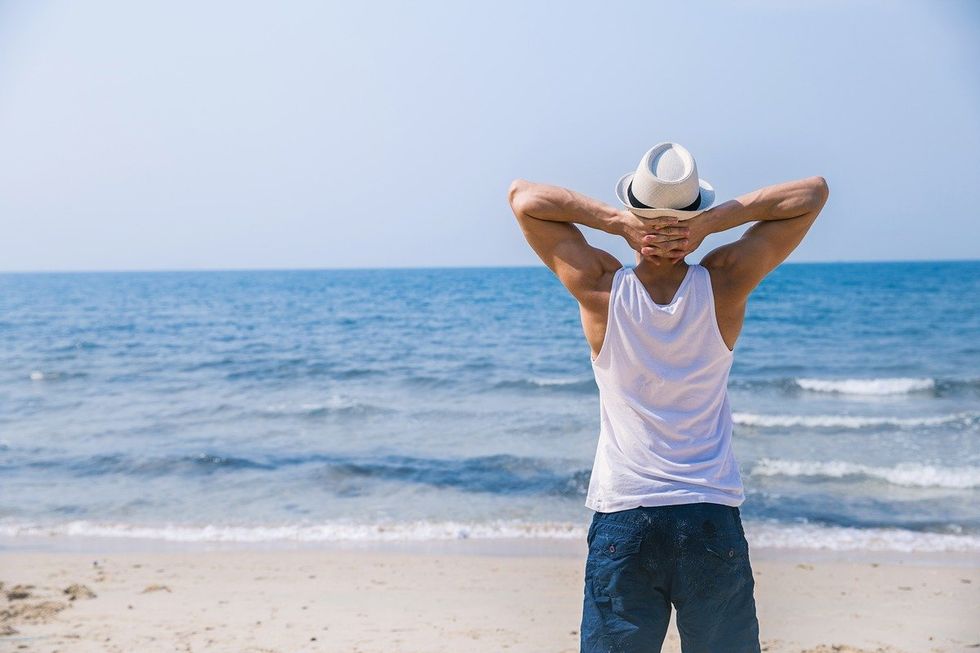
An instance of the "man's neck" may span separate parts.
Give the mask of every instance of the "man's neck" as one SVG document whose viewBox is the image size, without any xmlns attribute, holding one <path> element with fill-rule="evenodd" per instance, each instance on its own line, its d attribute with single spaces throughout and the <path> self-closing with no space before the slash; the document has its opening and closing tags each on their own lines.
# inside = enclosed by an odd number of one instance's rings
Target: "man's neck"
<svg viewBox="0 0 980 653">
<path fill-rule="evenodd" d="M 675 263 L 665 259 L 660 259 L 660 265 L 657 265 L 644 257 L 637 256 L 638 261 L 635 267 L 636 272 L 642 279 L 653 282 L 681 279 L 686 275 L 689 264 L 683 259 Z"/>
</svg>

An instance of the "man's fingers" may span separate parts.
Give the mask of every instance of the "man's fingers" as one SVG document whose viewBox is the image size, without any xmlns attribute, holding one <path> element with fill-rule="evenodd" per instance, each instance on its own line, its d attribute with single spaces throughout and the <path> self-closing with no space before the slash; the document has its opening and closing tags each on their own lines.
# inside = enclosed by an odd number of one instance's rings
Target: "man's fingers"
<svg viewBox="0 0 980 653">
<path fill-rule="evenodd" d="M 671 227 L 668 227 L 661 231 L 664 233 L 670 234 L 685 235 L 689 235 L 690 231 L 690 228 L 686 226 L 675 226 Z"/>
<path fill-rule="evenodd" d="M 659 227 L 678 224 L 680 220 L 676 217 L 668 216 L 660 216 L 655 218 L 646 218 L 645 221 L 649 227 Z"/>
<path fill-rule="evenodd" d="M 640 248 L 640 254 L 644 256 L 649 256 L 668 257 L 673 255 L 677 255 L 681 253 L 687 253 L 685 248 L 669 247 L 656 247 L 651 246 L 647 247 Z"/>
<path fill-rule="evenodd" d="M 678 241 L 687 239 L 688 234 L 680 233 L 678 234 L 655 234 L 644 236 L 642 240 L 644 244 L 653 244 Z"/>
<path fill-rule="evenodd" d="M 665 228 L 652 231 L 643 237 L 644 240 L 661 238 L 666 237 L 677 237 L 688 236 L 690 232 L 689 227 L 665 227 Z"/>
<path fill-rule="evenodd" d="M 648 251 L 660 254 L 666 253 L 672 251 L 682 251 L 686 249 L 689 243 L 689 241 L 685 239 L 680 239 L 658 243 L 652 243 L 641 247 L 641 253 Z"/>
</svg>

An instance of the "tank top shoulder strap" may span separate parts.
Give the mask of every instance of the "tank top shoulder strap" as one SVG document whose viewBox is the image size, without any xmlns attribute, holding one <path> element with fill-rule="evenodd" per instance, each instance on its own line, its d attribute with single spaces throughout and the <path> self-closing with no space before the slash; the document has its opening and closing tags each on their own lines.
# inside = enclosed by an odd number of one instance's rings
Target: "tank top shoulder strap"
<svg viewBox="0 0 980 653">
<path fill-rule="evenodd" d="M 720 326 L 718 320 L 714 289 L 710 271 L 705 266 L 698 264 L 698 277 L 697 292 L 699 296 L 698 301 L 701 306 L 700 309 L 707 315 L 708 327 L 714 334 L 714 338 L 720 345 L 723 349 L 722 353 L 729 355 L 733 355 L 733 350 L 729 348 L 722 335 Z"/>
<path fill-rule="evenodd" d="M 627 287 L 629 283 L 630 269 L 625 266 L 621 266 L 614 274 L 610 291 L 609 300 L 609 310 L 611 315 L 615 306 L 623 302 L 623 295 L 629 291 Z M 610 315 L 610 322 L 613 318 Z"/>
<path fill-rule="evenodd" d="M 612 286 L 610 292 L 611 295 L 616 294 L 618 287 L 622 285 L 625 274 L 628 269 L 626 266 L 622 266 L 615 271 L 612 282 Z"/>
<path fill-rule="evenodd" d="M 705 302 L 709 303 L 712 307 L 713 313 L 714 297 L 713 286 L 709 269 L 699 264 L 696 266 L 697 280 L 696 278 L 699 293 L 703 297 Z"/>
<path fill-rule="evenodd" d="M 692 315 L 695 313 L 703 313 L 709 310 L 712 303 L 712 296 L 710 278 L 707 269 L 698 264 L 692 264 L 690 284 L 686 292 L 687 309 Z"/>
<path fill-rule="evenodd" d="M 617 315 L 623 301 L 622 296 L 625 291 L 623 287 L 629 270 L 626 266 L 622 266 L 614 272 L 609 295 L 604 339 L 598 356 L 592 359 L 593 365 L 608 357 L 607 351 L 611 348 L 610 341 L 617 338 L 618 322 Z"/>
<path fill-rule="evenodd" d="M 707 268 L 699 264 L 693 264 L 694 270 L 696 277 L 694 280 L 697 285 L 699 290 L 710 290 L 710 277 Z"/>
</svg>

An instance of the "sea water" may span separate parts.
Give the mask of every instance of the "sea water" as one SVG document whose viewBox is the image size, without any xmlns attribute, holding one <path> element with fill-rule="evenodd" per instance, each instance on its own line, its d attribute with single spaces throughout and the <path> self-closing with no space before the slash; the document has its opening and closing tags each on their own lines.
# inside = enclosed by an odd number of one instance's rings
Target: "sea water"
<svg viewBox="0 0 980 653">
<path fill-rule="evenodd" d="M 523 268 L 238 272 L 0 274 L 0 535 L 15 539 L 42 534 L 200 541 L 313 541 L 551 536 L 583 539 L 591 513 L 583 505 L 598 434 L 598 397 L 576 305 L 547 268 Z M 736 427 L 733 442 L 748 497 L 740 509 L 750 543 L 767 546 L 946 551 L 980 551 L 980 262 L 786 265 L 762 282 L 750 301 L 729 385 Z"/>
</svg>

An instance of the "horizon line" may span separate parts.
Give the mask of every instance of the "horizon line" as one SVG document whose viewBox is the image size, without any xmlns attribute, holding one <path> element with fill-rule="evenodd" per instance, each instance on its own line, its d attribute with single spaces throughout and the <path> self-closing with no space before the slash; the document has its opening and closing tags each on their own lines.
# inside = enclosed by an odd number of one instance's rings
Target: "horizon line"
<svg viewBox="0 0 980 653">
<path fill-rule="evenodd" d="M 22 269 L 0 270 L 0 275 L 61 274 L 114 274 L 137 273 L 155 274 L 160 273 L 201 273 L 256 272 L 379 271 L 474 270 L 547 268 L 543 263 L 522 265 L 440 265 L 418 266 L 389 266 L 385 267 L 369 266 L 323 267 L 235 267 L 168 268 L 66 269 L 62 270 L 40 269 L 36 270 Z M 862 260 L 792 261 L 781 263 L 778 267 L 789 265 L 838 265 L 842 264 L 859 265 L 888 264 L 968 263 L 980 262 L 980 258 L 952 258 L 948 259 L 896 259 Z"/>
</svg>

